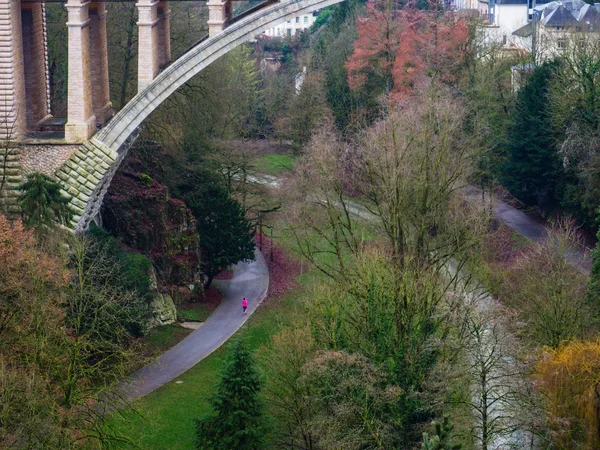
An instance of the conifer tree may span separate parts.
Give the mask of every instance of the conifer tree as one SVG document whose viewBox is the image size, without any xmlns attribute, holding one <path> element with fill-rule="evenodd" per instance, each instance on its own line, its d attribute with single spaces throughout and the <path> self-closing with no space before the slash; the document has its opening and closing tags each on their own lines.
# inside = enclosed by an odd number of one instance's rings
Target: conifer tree
<svg viewBox="0 0 600 450">
<path fill-rule="evenodd" d="M 597 233 L 598 242 L 595 248 L 591 253 L 592 261 L 593 264 L 590 272 L 590 276 L 588 288 L 588 298 L 590 302 L 597 310 L 600 309 L 600 228 L 599 226 Z M 600 209 L 597 212 L 597 221 L 600 221 Z"/>
<path fill-rule="evenodd" d="M 516 108 L 508 131 L 507 148 L 507 159 L 501 170 L 503 184 L 517 197 L 527 203 L 545 207 L 555 206 L 560 195 L 562 172 L 560 158 L 555 145 L 548 94 L 552 80 L 555 75 L 558 65 L 557 61 L 550 61 L 536 68 L 529 77 L 526 84 L 518 92 Z"/>
<path fill-rule="evenodd" d="M 234 346 L 233 351 L 224 371 L 216 393 L 211 400 L 211 404 L 216 414 L 196 421 L 197 431 L 196 449 L 210 450 L 255 450 L 261 448 L 263 443 L 264 431 L 262 416 L 262 406 L 258 396 L 262 383 L 255 368 L 252 356 L 244 347 L 239 340 Z"/>
<path fill-rule="evenodd" d="M 433 422 L 435 429 L 435 434 L 433 437 L 429 437 L 428 433 L 423 433 L 423 442 L 421 446 L 421 450 L 460 450 L 462 446 L 459 444 L 451 444 L 450 442 L 452 438 L 452 431 L 454 427 L 450 422 L 448 417 L 444 416 L 443 422 Z"/>
<path fill-rule="evenodd" d="M 35 228 L 38 232 L 42 232 L 56 225 L 67 225 L 71 220 L 73 213 L 69 205 L 70 199 L 60 192 L 61 187 L 60 184 L 51 178 L 41 173 L 34 173 L 27 176 L 27 181 L 18 188 L 22 193 L 20 197 L 20 203 L 22 210 L 24 225 L 30 228 Z"/>
</svg>

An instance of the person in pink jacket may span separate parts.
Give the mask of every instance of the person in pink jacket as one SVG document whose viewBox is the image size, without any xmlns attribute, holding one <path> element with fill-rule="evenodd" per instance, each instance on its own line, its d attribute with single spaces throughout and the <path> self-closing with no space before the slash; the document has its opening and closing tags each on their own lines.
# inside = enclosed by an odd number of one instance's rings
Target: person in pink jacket
<svg viewBox="0 0 600 450">
<path fill-rule="evenodd" d="M 248 305 L 248 302 L 246 298 L 244 297 L 242 301 L 243 314 L 246 314 Z"/>
</svg>

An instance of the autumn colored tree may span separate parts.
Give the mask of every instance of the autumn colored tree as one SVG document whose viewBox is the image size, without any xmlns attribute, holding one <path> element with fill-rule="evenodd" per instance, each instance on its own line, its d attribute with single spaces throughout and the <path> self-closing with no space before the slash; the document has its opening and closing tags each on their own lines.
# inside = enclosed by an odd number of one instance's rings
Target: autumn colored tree
<svg viewBox="0 0 600 450">
<path fill-rule="evenodd" d="M 349 87 L 356 90 L 365 89 L 370 91 L 375 90 L 388 92 L 392 90 L 393 86 L 392 69 L 401 44 L 400 40 L 402 32 L 402 22 L 398 20 L 398 13 L 395 9 L 393 0 L 370 0 L 366 6 L 367 12 L 366 16 L 357 18 L 358 37 L 354 43 L 354 51 L 345 64 L 348 74 Z"/>
<path fill-rule="evenodd" d="M 11 224 L 4 216 L 0 215 L 0 406 L 0 448 L 68 448 L 69 438 L 61 428 L 60 412 L 51 396 L 52 388 L 48 374 L 54 372 L 56 361 L 56 343 L 62 340 L 62 325 L 64 314 L 59 306 L 63 299 L 62 290 L 67 284 L 68 275 L 59 259 L 46 254 L 37 247 L 33 233 L 25 229 L 19 220 Z"/>
<path fill-rule="evenodd" d="M 419 86 L 426 85 L 430 82 L 451 85 L 455 83 L 466 60 L 469 34 L 467 24 L 465 20 L 448 11 L 443 11 L 436 2 L 431 2 L 430 10 L 415 10 L 407 7 L 399 18 L 403 24 L 398 53 L 395 59 L 392 71 L 395 97 L 401 98 L 411 93 L 412 89 Z"/>
<path fill-rule="evenodd" d="M 554 432 L 549 438 L 552 443 L 557 444 L 559 448 L 569 449 L 582 448 L 600 448 L 600 338 L 592 341 L 572 341 L 556 349 L 546 349 L 537 366 L 537 376 L 540 386 L 546 397 Z"/>
<path fill-rule="evenodd" d="M 397 98 L 402 98 L 411 93 L 414 88 L 432 81 L 445 84 L 453 84 L 466 60 L 469 34 L 466 21 L 452 13 L 444 10 L 439 2 L 435 0 L 430 1 L 427 11 L 409 6 L 400 9 L 394 1 L 372 0 L 367 3 L 367 15 L 358 19 L 358 38 L 355 42 L 353 54 L 348 58 L 346 63 L 350 89 L 365 89 L 374 94 L 385 92 L 393 92 Z"/>
<path fill-rule="evenodd" d="M 38 249 L 32 232 L 25 230 L 21 222 L 17 221 L 11 224 L 4 216 L 0 215 L 0 359 L 7 347 L 20 350 L 36 361 L 37 349 L 43 347 L 42 340 L 36 344 L 28 341 L 28 336 L 40 330 L 40 325 L 46 323 L 54 324 L 57 328 L 62 314 L 59 307 L 62 295 L 61 290 L 67 285 L 68 275 L 58 258 L 53 258 Z M 41 337 L 49 338 L 43 332 Z M 11 346 L 18 343 L 16 347 Z"/>
</svg>

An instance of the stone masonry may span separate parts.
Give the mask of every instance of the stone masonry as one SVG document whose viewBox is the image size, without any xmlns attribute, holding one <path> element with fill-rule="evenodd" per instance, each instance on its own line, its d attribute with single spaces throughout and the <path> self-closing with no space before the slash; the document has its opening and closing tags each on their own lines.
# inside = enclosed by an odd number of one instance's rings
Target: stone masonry
<svg viewBox="0 0 600 450">
<path fill-rule="evenodd" d="M 138 93 L 147 87 L 158 74 L 160 69 L 166 66 L 171 60 L 169 14 L 169 6 L 167 1 L 160 2 L 152 0 L 138 0 L 137 6 L 138 12 Z"/>
<path fill-rule="evenodd" d="M 56 172 L 73 154 L 79 147 L 79 145 L 51 144 L 33 144 L 29 145 L 20 145 L 20 164 L 22 176 L 25 177 L 29 174 L 36 172 L 42 173 L 49 176 L 54 176 Z"/>
<path fill-rule="evenodd" d="M 48 81 L 46 33 L 44 4 L 40 3 L 22 3 L 22 24 L 25 83 L 27 130 L 35 130 L 39 128 L 38 124 L 49 117 L 50 109 Z"/>
<path fill-rule="evenodd" d="M 145 88 L 93 137 L 78 148 L 57 171 L 56 175 L 63 185 L 64 193 L 72 197 L 71 205 L 77 213 L 72 226 L 75 231 L 85 230 L 98 213 L 105 193 L 119 165 L 122 161 L 136 136 L 142 121 L 179 87 L 214 61 L 262 31 L 284 20 L 335 4 L 343 0 L 285 0 L 255 12 L 236 22 L 230 21 L 230 25 L 216 36 L 201 42 L 176 61 L 171 64 L 160 74 L 149 81 Z M 152 47 L 146 45 L 143 50 L 149 52 L 151 64 L 148 66 L 154 71 L 154 64 L 159 64 L 156 50 L 156 38 L 158 19 L 157 3 L 150 0 L 139 0 L 138 7 L 140 14 L 140 40 L 149 37 Z"/>
<path fill-rule="evenodd" d="M 19 215 L 20 211 L 18 204 L 18 200 L 20 193 L 17 188 L 23 182 L 20 160 L 20 148 L 5 143 L 0 150 L 0 210 L 6 213 L 9 218 L 13 218 Z"/>
<path fill-rule="evenodd" d="M 210 38 L 224 30 L 227 25 L 227 22 L 232 18 L 233 10 L 231 0 L 209 0 L 207 4 L 209 11 L 209 17 L 208 21 Z"/>
<path fill-rule="evenodd" d="M 46 41 L 45 12 L 44 4 L 38 3 L 23 3 L 19 0 L 0 0 L 0 140 L 11 140 L 25 135 L 28 130 L 36 130 L 38 123 L 49 115 L 49 98 Z"/>
<path fill-rule="evenodd" d="M 68 0 L 66 7 L 68 11 L 68 86 L 67 101 L 68 117 L 65 129 L 65 139 L 69 142 L 81 142 L 92 136 L 95 130 L 96 120 L 92 105 L 92 84 L 90 50 L 90 35 L 89 0 Z"/>
</svg>

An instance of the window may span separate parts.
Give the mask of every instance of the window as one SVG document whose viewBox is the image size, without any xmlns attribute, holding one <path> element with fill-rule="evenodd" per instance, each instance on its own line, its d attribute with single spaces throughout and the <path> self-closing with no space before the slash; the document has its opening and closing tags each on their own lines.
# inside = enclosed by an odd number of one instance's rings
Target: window
<svg viewBox="0 0 600 450">
<path fill-rule="evenodd" d="M 559 50 L 563 50 L 566 49 L 566 39 L 562 38 L 559 38 L 557 41 L 557 46 Z"/>
<path fill-rule="evenodd" d="M 504 34 L 502 40 L 502 44 L 505 45 L 507 44 L 507 36 L 508 35 Z"/>
<path fill-rule="evenodd" d="M 292 31 L 291 29 L 287 29 L 287 36 L 290 37 L 291 37 L 291 31 Z"/>
<path fill-rule="evenodd" d="M 296 17 L 295 20 L 296 23 L 299 23 L 300 21 L 300 17 Z"/>
<path fill-rule="evenodd" d="M 308 16 L 304 16 L 304 24 L 308 24 Z"/>
</svg>

